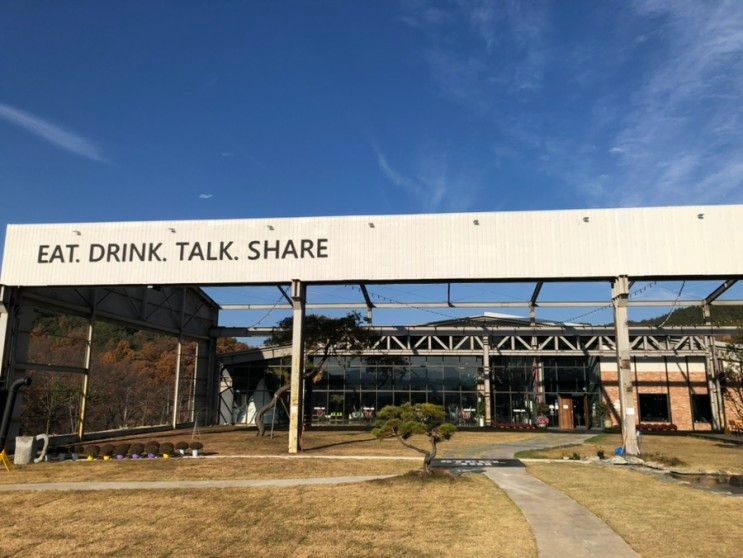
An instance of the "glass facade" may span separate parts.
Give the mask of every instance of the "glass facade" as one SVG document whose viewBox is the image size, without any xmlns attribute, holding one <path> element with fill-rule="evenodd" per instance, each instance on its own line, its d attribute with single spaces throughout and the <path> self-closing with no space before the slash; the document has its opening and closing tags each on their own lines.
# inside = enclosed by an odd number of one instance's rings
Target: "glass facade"
<svg viewBox="0 0 743 558">
<path fill-rule="evenodd" d="M 477 382 L 482 369 L 480 358 L 473 356 L 404 356 L 400 357 L 354 357 L 328 360 L 324 366 L 325 374 L 311 386 L 312 423 L 317 425 L 350 424 L 372 424 L 376 418 L 376 413 L 386 405 L 399 405 L 407 402 L 416 403 L 433 403 L 444 407 L 450 421 L 461 426 L 476 425 L 478 414 Z M 484 413 L 481 403 L 479 412 Z"/>
<path fill-rule="evenodd" d="M 317 426 L 346 425 L 373 425 L 379 410 L 386 406 L 407 403 L 432 403 L 443 406 L 450 421 L 461 427 L 476 426 L 485 415 L 484 394 L 478 390 L 478 381 L 483 377 L 481 357 L 471 355 L 448 355 L 444 356 L 379 356 L 330 358 L 323 366 L 324 373 L 305 383 L 307 402 L 306 417 Z M 541 414 L 549 419 L 549 426 L 568 428 L 584 428 L 591 425 L 594 404 L 599 398 L 598 364 L 595 359 L 567 357 L 545 357 L 535 360 L 531 357 L 501 357 L 493 355 L 491 359 L 491 404 L 494 423 L 534 424 L 537 416 Z M 231 367 L 237 405 L 240 400 L 243 406 L 258 386 L 271 393 L 288 380 L 289 359 L 282 363 L 276 360 Z M 561 398 L 572 400 L 571 425 L 560 425 L 558 404 Z"/>
<path fill-rule="evenodd" d="M 570 357 L 544 357 L 537 359 L 530 357 L 499 357 L 491 356 L 494 419 L 496 423 L 534 424 L 537 415 L 541 414 L 549 419 L 549 426 L 560 426 L 559 413 L 559 404 L 560 396 L 570 396 L 574 402 L 572 414 L 573 418 L 571 425 L 561 425 L 565 428 L 584 428 L 590 425 L 594 406 L 599 397 L 599 388 L 600 384 L 598 362 L 593 359 Z M 538 409 L 539 402 L 546 406 Z"/>
</svg>

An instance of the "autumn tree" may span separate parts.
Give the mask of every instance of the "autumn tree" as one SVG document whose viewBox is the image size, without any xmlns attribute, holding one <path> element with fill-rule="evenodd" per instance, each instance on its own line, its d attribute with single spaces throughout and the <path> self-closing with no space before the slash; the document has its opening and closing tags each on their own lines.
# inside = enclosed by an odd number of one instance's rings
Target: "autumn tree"
<svg viewBox="0 0 743 558">
<path fill-rule="evenodd" d="M 364 321 L 358 313 L 350 313 L 344 317 L 336 318 L 313 314 L 305 316 L 303 323 L 304 347 L 304 361 L 301 374 L 305 385 L 305 421 L 309 416 L 313 385 L 322 380 L 328 360 L 332 358 L 340 360 L 359 353 L 371 344 L 372 338 L 371 332 L 364 326 Z M 265 431 L 263 415 L 270 410 L 275 408 L 278 400 L 290 390 L 290 370 L 285 370 L 281 379 L 284 383 L 274 394 L 271 400 L 257 412 L 255 420 L 258 428 L 258 435 L 262 436 Z M 267 338 L 265 345 L 284 345 L 292 343 L 293 317 L 287 317 L 279 322 L 272 335 Z"/>
<path fill-rule="evenodd" d="M 437 453 L 439 443 L 450 439 L 456 431 L 456 427 L 452 424 L 445 422 L 446 416 L 443 407 L 429 403 L 416 404 L 406 403 L 401 406 L 386 406 L 378 414 L 377 426 L 372 431 L 373 435 L 379 439 L 395 437 L 406 447 L 424 455 L 424 461 L 423 466 L 426 473 L 431 474 L 431 464 Z M 420 448 L 410 442 L 410 438 L 415 435 L 426 435 L 430 444 L 430 449 Z"/>
</svg>

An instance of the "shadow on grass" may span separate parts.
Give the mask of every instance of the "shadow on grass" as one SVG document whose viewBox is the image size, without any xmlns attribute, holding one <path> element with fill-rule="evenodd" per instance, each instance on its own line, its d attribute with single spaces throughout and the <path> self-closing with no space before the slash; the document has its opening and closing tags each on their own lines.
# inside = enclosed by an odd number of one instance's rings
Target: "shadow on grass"
<svg viewBox="0 0 743 558">
<path fill-rule="evenodd" d="M 308 452 L 329 448 L 333 447 L 349 445 L 365 443 L 374 441 L 378 441 L 376 438 L 372 437 L 358 440 L 351 440 L 331 443 L 317 446 L 309 447 L 302 447 L 303 451 Z"/>
</svg>

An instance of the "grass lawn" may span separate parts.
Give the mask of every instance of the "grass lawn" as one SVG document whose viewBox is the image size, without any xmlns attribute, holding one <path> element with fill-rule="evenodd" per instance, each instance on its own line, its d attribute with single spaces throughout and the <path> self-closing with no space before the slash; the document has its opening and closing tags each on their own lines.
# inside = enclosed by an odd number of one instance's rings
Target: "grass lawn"
<svg viewBox="0 0 743 558">
<path fill-rule="evenodd" d="M 743 498 L 710 493 L 685 486 L 663 481 L 655 477 L 635 471 L 609 467 L 564 464 L 529 464 L 528 469 L 533 475 L 565 493 L 603 519 L 637 551 L 644 557 L 713 556 L 725 557 L 739 556 L 743 545 Z"/>
<path fill-rule="evenodd" d="M 39 464 L 13 468 L 11 472 L 0 471 L 0 484 L 32 482 L 131 481 L 169 480 L 237 479 L 297 478 L 360 475 L 402 474 L 412 469 L 420 468 L 422 464 L 412 461 L 384 461 L 305 459 L 300 460 L 239 458 L 209 459 L 174 458 L 167 460 L 125 460 L 120 462 L 113 460 L 106 462 L 99 460 L 88 462 L 83 460 Z"/>
<path fill-rule="evenodd" d="M 366 455 L 413 456 L 419 455 L 403 446 L 396 440 L 390 439 L 378 441 L 368 431 L 333 431 L 318 429 L 312 429 L 303 433 L 303 451 L 309 455 Z M 209 453 L 245 455 L 287 454 L 288 436 L 287 431 L 277 431 L 273 439 L 268 436 L 258 437 L 255 430 L 248 430 L 244 428 L 234 428 L 226 429 L 222 428 L 200 429 L 198 439 L 204 443 L 204 450 Z M 440 455 L 456 455 L 460 452 L 474 448 L 502 443 L 512 443 L 532 438 L 538 434 L 530 432 L 502 432 L 458 431 L 451 440 L 440 445 Z M 190 430 L 182 430 L 145 435 L 136 437 L 138 441 L 156 440 L 163 442 L 189 441 L 191 437 Z M 412 442 L 426 448 L 428 444 L 425 437 L 413 437 Z M 125 438 L 130 442 L 135 438 Z M 104 442 L 95 442 L 100 445 Z"/>
<path fill-rule="evenodd" d="M 715 470 L 743 473 L 743 446 L 689 436 L 669 435 L 644 435 L 641 444 L 642 458 L 659 461 L 680 469 Z M 593 437 L 582 444 L 551 449 L 522 452 L 517 457 L 546 458 L 558 459 L 577 453 L 583 457 L 595 456 L 598 450 L 603 450 L 607 457 L 613 455 L 614 449 L 621 445 L 621 436 L 617 434 L 604 434 Z"/>
<path fill-rule="evenodd" d="M 339 487 L 310 487 L 278 489 L 120 492 L 82 493 L 24 493 L 0 494 L 0 505 L 9 512 L 0 524 L 1 554 L 51 555 L 90 554 L 161 555 L 174 554 L 224 556 L 245 553 L 261 556 L 524 556 L 536 556 L 534 540 L 522 514 L 494 484 L 479 474 L 457 478 L 428 481 L 407 477 Z"/>
</svg>

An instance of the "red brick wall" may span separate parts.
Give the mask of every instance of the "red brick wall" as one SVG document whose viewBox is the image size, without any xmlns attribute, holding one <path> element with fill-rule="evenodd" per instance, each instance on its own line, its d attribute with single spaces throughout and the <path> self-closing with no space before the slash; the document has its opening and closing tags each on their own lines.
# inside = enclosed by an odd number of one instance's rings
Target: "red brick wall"
<svg viewBox="0 0 743 558">
<path fill-rule="evenodd" d="M 634 401 L 636 412 L 636 422 L 648 422 L 641 419 L 637 393 L 657 393 L 668 394 L 670 403 L 670 421 L 677 426 L 679 430 L 710 430 L 711 425 L 704 423 L 693 423 L 691 405 L 691 394 L 707 394 L 706 373 L 697 371 L 687 373 L 685 361 L 668 362 L 668 373 L 665 369 L 666 365 L 662 362 L 654 363 L 659 370 L 648 370 L 648 364 L 640 366 L 641 370 L 634 372 L 636 380 L 636 385 Z M 601 371 L 602 387 L 606 404 L 612 409 L 611 413 L 612 425 L 617 427 L 619 416 L 619 409 L 614 407 L 614 402 L 619 400 L 618 384 L 616 371 Z M 606 362 L 605 367 L 610 364 Z M 633 372 L 635 367 L 633 362 Z"/>
</svg>

